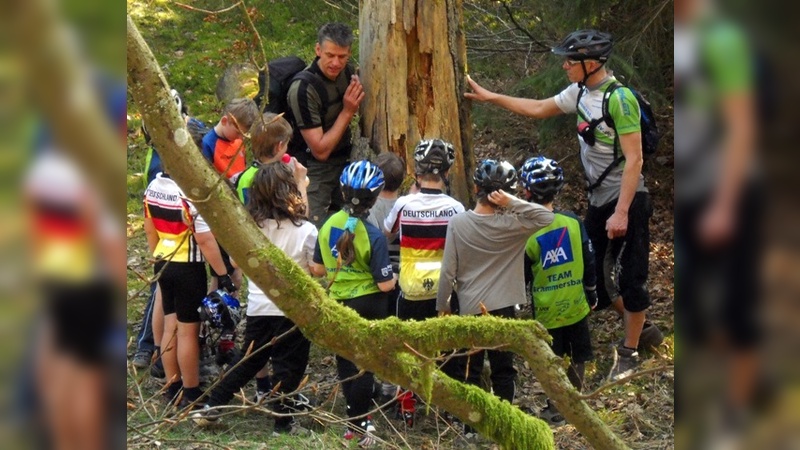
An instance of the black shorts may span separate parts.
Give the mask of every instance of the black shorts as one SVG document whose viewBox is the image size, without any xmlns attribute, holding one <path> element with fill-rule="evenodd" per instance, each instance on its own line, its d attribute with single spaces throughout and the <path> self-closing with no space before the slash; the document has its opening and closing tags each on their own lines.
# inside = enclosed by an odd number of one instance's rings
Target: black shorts
<svg viewBox="0 0 800 450">
<path fill-rule="evenodd" d="M 710 204 L 710 197 L 694 201 L 677 203 L 675 214 L 675 245 L 676 265 L 675 304 L 676 324 L 689 344 L 696 345 L 706 345 L 712 337 L 720 331 L 732 346 L 741 349 L 747 349 L 759 344 L 763 334 L 763 326 L 760 321 L 761 289 L 761 268 L 763 241 L 762 224 L 764 205 L 764 196 L 760 186 L 752 185 L 743 190 L 737 210 L 735 233 L 725 245 L 709 248 L 698 237 L 699 224 Z"/>
<path fill-rule="evenodd" d="M 387 308 L 388 297 L 387 293 L 382 292 L 378 292 L 346 300 L 341 300 L 342 304 L 353 309 L 362 317 L 369 320 L 374 320 L 385 319 L 388 315 L 388 306 Z"/>
<path fill-rule="evenodd" d="M 584 363 L 594 359 L 591 343 L 591 339 L 587 316 L 575 324 L 547 330 L 553 338 L 552 349 L 555 354 L 562 357 L 569 356 L 574 363 Z"/>
<path fill-rule="evenodd" d="M 649 272 L 649 260 L 650 244 L 649 221 L 653 211 L 648 192 L 637 192 L 629 208 L 627 232 L 624 237 L 611 240 L 607 238 L 606 221 L 613 215 L 617 202 L 613 201 L 599 207 L 592 206 L 588 208 L 585 224 L 586 229 L 595 251 L 595 265 L 596 269 L 611 269 L 612 273 L 597 276 L 598 310 L 608 307 L 613 302 L 605 285 L 609 279 L 616 285 L 616 290 L 622 297 L 625 310 L 632 312 L 645 311 L 651 303 L 646 285 Z M 608 268 L 604 261 L 607 250 L 614 263 Z"/>
<path fill-rule="evenodd" d="M 158 275 L 162 268 L 164 269 L 157 281 L 161 290 L 164 315 L 176 314 L 178 322 L 189 323 L 200 322 L 200 315 L 198 309 L 207 293 L 207 275 L 204 263 L 195 262 L 187 263 L 159 261 L 155 263 L 155 274 Z"/>
<path fill-rule="evenodd" d="M 112 329 L 115 288 L 108 280 L 97 280 L 78 284 L 58 283 L 46 283 L 43 287 L 48 316 L 53 328 L 54 344 L 57 350 L 76 358 L 79 362 L 90 365 L 107 363 L 108 355 L 107 348 Z"/>
<path fill-rule="evenodd" d="M 421 321 L 430 318 L 434 318 L 438 316 L 436 309 L 436 298 L 425 300 L 408 300 L 402 297 L 398 300 L 397 307 L 397 317 L 403 320 L 412 320 Z"/>
</svg>

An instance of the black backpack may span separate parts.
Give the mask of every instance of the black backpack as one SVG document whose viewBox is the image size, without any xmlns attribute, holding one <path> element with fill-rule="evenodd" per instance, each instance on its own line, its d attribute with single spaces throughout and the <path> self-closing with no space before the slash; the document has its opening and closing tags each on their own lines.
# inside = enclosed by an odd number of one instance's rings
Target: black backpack
<svg viewBox="0 0 800 450">
<path fill-rule="evenodd" d="M 588 126 L 579 129 L 580 134 L 588 145 L 594 145 L 594 130 L 603 120 L 615 130 L 614 148 L 614 161 L 605 169 L 594 183 L 588 186 L 587 190 L 592 191 L 600 185 L 612 170 L 625 159 L 620 149 L 619 137 L 613 120 L 609 113 L 608 106 L 609 99 L 616 89 L 625 86 L 618 82 L 610 84 L 604 92 L 602 103 L 602 117 L 591 120 L 585 117 L 578 106 L 584 89 L 580 89 L 577 99 L 576 106 L 579 116 L 587 122 Z M 629 87 L 628 88 L 636 99 L 640 109 L 640 124 L 643 156 L 648 157 L 656 153 L 659 140 L 661 136 L 650 103 L 637 91 Z"/>
<path fill-rule="evenodd" d="M 308 156 L 308 149 L 296 124 L 287 103 L 287 97 L 291 84 L 298 79 L 303 80 L 313 85 L 321 100 L 324 109 L 319 112 L 323 118 L 326 114 L 326 109 L 329 102 L 327 95 L 327 89 L 322 79 L 317 75 L 305 69 L 310 65 L 297 56 L 287 56 L 272 60 L 268 63 L 269 73 L 269 82 L 267 87 L 265 70 L 259 71 L 258 76 L 259 91 L 253 99 L 260 109 L 266 91 L 268 103 L 264 110 L 276 114 L 285 113 L 285 117 L 295 131 L 289 147 L 289 154 L 296 157 L 302 164 L 306 163 Z M 345 69 L 348 79 L 353 73 L 352 67 L 348 64 Z"/>
<path fill-rule="evenodd" d="M 268 63 L 269 73 L 269 85 L 266 87 L 266 73 L 263 69 L 258 72 L 258 84 L 259 90 L 254 99 L 260 110 L 266 89 L 268 101 L 265 111 L 278 114 L 287 111 L 288 107 L 286 99 L 289 88 L 295 76 L 307 67 L 307 62 L 296 56 L 287 56 L 272 60 Z"/>
</svg>

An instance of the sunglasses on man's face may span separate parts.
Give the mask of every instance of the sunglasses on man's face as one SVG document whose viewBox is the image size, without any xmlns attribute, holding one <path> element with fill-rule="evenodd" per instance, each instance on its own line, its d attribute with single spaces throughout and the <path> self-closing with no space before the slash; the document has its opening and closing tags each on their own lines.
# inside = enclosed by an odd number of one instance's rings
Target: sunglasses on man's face
<svg viewBox="0 0 800 450">
<path fill-rule="evenodd" d="M 573 66 L 581 63 L 581 61 L 578 61 L 569 59 L 565 59 L 566 64 L 571 67 Z"/>
</svg>

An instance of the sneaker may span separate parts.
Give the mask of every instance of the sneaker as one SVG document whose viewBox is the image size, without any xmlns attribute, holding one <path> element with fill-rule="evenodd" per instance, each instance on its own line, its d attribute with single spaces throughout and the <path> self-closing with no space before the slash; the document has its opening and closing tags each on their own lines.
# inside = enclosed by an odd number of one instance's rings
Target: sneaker
<svg viewBox="0 0 800 450">
<path fill-rule="evenodd" d="M 374 433 L 375 433 L 376 429 L 373 424 L 371 419 L 369 415 L 365 421 L 361 422 L 360 426 L 364 431 L 364 433 L 360 435 L 358 442 L 358 448 L 367 448 L 372 447 L 378 444 L 378 440 Z M 351 437 L 348 437 L 347 432 L 345 435 L 345 439 L 352 439 L 357 435 L 351 432 Z"/>
<path fill-rule="evenodd" d="M 355 432 L 347 428 L 343 436 L 343 438 L 346 440 L 351 440 L 355 438 L 356 436 Z"/>
<path fill-rule="evenodd" d="M 254 399 L 253 397 L 253 402 L 256 404 L 260 405 L 270 396 L 270 392 L 261 391 L 257 390 Z"/>
<path fill-rule="evenodd" d="M 219 411 L 212 407 L 206 404 L 199 409 L 191 413 L 189 417 L 199 425 L 209 425 L 215 423 L 219 420 Z"/>
<path fill-rule="evenodd" d="M 632 374 L 639 365 L 639 355 L 637 351 L 623 347 L 619 347 L 615 349 L 615 363 L 610 373 L 609 377 L 612 381 L 616 381 Z"/>
<path fill-rule="evenodd" d="M 308 436 L 313 433 L 310 430 L 300 426 L 298 422 L 293 419 L 290 423 L 284 426 L 280 426 L 276 423 L 273 429 L 272 437 L 278 437 L 282 435 L 299 436 Z"/>
<path fill-rule="evenodd" d="M 157 382 L 161 384 L 166 383 L 166 377 L 165 372 L 161 363 L 159 360 L 150 367 L 150 376 Z"/>
<path fill-rule="evenodd" d="M 151 362 L 153 354 L 153 351 L 146 351 L 142 350 L 136 352 L 132 359 L 132 365 L 138 369 L 144 369 L 150 367 Z"/>
<path fill-rule="evenodd" d="M 297 393 L 294 398 L 289 401 L 289 407 L 299 412 L 309 411 L 313 409 L 313 406 L 310 400 L 304 395 L 300 393 Z"/>
</svg>

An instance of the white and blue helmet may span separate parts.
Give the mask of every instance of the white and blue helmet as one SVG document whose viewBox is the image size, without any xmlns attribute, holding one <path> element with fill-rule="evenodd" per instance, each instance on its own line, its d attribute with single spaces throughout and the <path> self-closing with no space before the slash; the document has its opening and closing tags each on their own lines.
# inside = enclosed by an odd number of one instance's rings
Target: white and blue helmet
<svg viewBox="0 0 800 450">
<path fill-rule="evenodd" d="M 345 201 L 357 205 L 363 200 L 376 198 L 383 189 L 385 184 L 383 172 L 378 166 L 366 160 L 355 161 L 346 166 L 340 177 L 340 185 Z"/>
<path fill-rule="evenodd" d="M 531 192 L 536 200 L 540 201 L 543 199 L 551 200 L 562 188 L 564 184 L 563 169 L 559 166 L 557 161 L 548 158 L 544 156 L 538 156 L 527 159 L 520 170 L 520 180 L 524 188 Z"/>
</svg>

